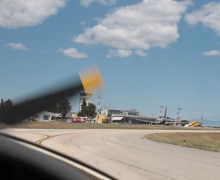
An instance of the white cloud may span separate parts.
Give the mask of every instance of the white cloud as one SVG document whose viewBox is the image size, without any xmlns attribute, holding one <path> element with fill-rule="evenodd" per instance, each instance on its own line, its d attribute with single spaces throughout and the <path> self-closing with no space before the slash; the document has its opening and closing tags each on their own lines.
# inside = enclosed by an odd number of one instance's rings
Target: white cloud
<svg viewBox="0 0 220 180">
<path fill-rule="evenodd" d="M 84 53 L 78 52 L 78 50 L 74 48 L 61 49 L 60 47 L 59 51 L 63 53 L 64 55 L 74 58 L 82 59 L 80 58 L 85 58 L 88 56 Z"/>
<path fill-rule="evenodd" d="M 79 43 L 86 44 L 102 44 L 109 47 L 117 49 L 132 50 L 139 50 L 141 51 L 136 51 L 136 55 L 142 51 L 145 51 L 152 47 L 159 47 L 164 48 L 168 46 L 172 43 L 176 42 L 179 36 L 178 31 L 178 22 L 180 21 L 182 13 L 185 13 L 187 7 L 191 4 L 190 0 L 181 1 L 181 2 L 170 0 L 144 0 L 140 3 L 128 6 L 121 7 L 107 14 L 105 18 L 99 20 L 97 25 L 89 28 L 85 29 L 83 33 L 74 38 L 74 41 Z"/>
<path fill-rule="evenodd" d="M 18 28 L 37 25 L 43 22 L 48 17 L 57 13 L 58 9 L 64 7 L 66 3 L 66 0 L 2 0 L 4 1 L 0 1 L 0 27 L 5 28 Z"/>
<path fill-rule="evenodd" d="M 107 53 L 107 57 L 111 58 L 112 57 L 116 56 L 117 57 L 123 58 L 128 57 L 132 54 L 132 51 L 131 50 L 127 50 L 119 49 L 117 50 L 109 50 L 108 55 Z"/>
<path fill-rule="evenodd" d="M 81 4 L 86 7 L 90 6 L 92 3 L 98 2 L 104 5 L 111 5 L 115 4 L 116 0 L 80 0 L 80 4 Z"/>
<path fill-rule="evenodd" d="M 27 47 L 20 43 L 7 43 L 9 44 L 5 44 L 5 46 L 10 47 L 12 49 L 23 51 L 27 51 L 29 49 Z"/>
<path fill-rule="evenodd" d="M 81 21 L 80 24 L 81 26 L 85 26 L 86 24 L 86 22 L 85 21 Z"/>
<path fill-rule="evenodd" d="M 146 57 L 146 52 L 142 50 L 136 50 L 135 53 L 136 54 L 142 57 Z"/>
<path fill-rule="evenodd" d="M 220 34 L 220 3 L 219 3 L 211 2 L 213 3 L 209 3 L 203 6 L 202 7 L 201 9 L 188 14 L 187 14 L 185 18 L 188 23 L 192 25 L 196 25 L 197 23 L 201 23 L 215 31 L 219 36 Z"/>
<path fill-rule="evenodd" d="M 204 56 L 220 56 L 220 50 L 213 50 L 209 51 L 206 51 L 202 53 Z"/>
</svg>

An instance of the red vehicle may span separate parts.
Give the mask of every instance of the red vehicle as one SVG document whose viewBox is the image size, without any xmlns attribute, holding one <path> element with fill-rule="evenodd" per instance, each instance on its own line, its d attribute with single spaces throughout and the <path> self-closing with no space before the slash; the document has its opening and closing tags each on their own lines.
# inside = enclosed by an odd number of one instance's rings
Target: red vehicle
<svg viewBox="0 0 220 180">
<path fill-rule="evenodd" d="M 86 117 L 75 117 L 73 120 L 73 122 L 85 123 L 87 119 Z"/>
</svg>

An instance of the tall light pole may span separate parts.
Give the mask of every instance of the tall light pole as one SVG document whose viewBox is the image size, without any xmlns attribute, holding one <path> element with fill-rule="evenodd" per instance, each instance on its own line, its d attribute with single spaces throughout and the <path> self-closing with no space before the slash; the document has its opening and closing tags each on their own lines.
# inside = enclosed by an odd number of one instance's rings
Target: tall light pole
<svg viewBox="0 0 220 180">
<path fill-rule="evenodd" d="M 204 116 L 202 113 L 201 118 L 201 124 L 203 122 Z"/>
<path fill-rule="evenodd" d="M 165 106 L 165 110 L 164 117 L 166 120 L 167 116 L 167 106 Z"/>
<path fill-rule="evenodd" d="M 162 106 L 161 104 L 160 109 L 160 113 L 159 118 L 162 118 L 162 109 L 166 106 Z"/>
<path fill-rule="evenodd" d="M 177 117 L 175 123 L 175 127 L 177 122 L 180 118 L 179 111 L 183 108 L 178 107 L 180 106 L 178 104 L 177 111 Z"/>
<path fill-rule="evenodd" d="M 98 98 L 98 114 L 102 113 L 100 111 L 100 99 L 104 96 L 99 95 Z"/>
</svg>

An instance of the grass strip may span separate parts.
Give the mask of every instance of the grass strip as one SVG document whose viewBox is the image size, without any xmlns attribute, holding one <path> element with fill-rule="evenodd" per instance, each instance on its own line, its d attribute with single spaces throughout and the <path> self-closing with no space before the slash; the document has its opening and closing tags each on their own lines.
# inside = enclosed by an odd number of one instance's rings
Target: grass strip
<svg viewBox="0 0 220 180">
<path fill-rule="evenodd" d="M 59 121 L 45 122 L 29 121 L 25 121 L 23 122 L 9 127 L 18 128 L 23 128 L 42 129 L 143 129 L 162 130 L 192 130 L 192 128 L 179 127 L 169 126 L 156 125 L 138 124 L 125 124 L 105 123 L 70 123 Z M 206 129 L 207 131 L 207 128 L 193 128 L 193 130 L 197 130 Z M 210 128 L 208 129 L 212 130 L 214 129 Z"/>
<path fill-rule="evenodd" d="M 181 146 L 199 149 L 205 150 L 209 151 L 220 152 L 220 132 L 200 132 L 192 133 L 178 132 L 176 133 L 158 133 L 146 135 L 145 138 L 159 142 L 172 144 Z"/>
</svg>

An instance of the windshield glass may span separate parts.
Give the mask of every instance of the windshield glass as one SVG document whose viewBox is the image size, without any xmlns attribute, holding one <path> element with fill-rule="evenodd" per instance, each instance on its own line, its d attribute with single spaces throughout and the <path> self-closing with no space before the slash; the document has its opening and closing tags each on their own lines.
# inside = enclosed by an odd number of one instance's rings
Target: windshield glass
<svg viewBox="0 0 220 180">
<path fill-rule="evenodd" d="M 0 77 L 1 86 L 0 109 L 13 106 L 29 98 L 51 92 L 62 87 L 75 82 L 75 79 L 85 81 L 77 76 L 82 71 L 90 67 L 96 67 L 102 79 L 103 89 L 96 91 L 87 91 L 82 81 L 84 89 L 71 96 L 65 97 L 58 102 L 51 104 L 26 118 L 20 123 L 7 127 L 3 131 L 43 146 L 48 147 L 84 162 L 119 179 L 185 179 L 217 177 L 220 168 L 219 153 L 209 151 L 220 151 L 213 146 L 204 152 L 157 143 L 146 138 L 145 135 L 166 132 L 212 131 L 214 127 L 216 132 L 220 126 L 220 113 L 219 109 L 220 89 L 219 81 L 220 51 L 219 43 L 220 27 L 220 2 L 207 0 L 135 0 L 131 1 L 123 0 L 80 0 L 76 1 L 60 0 L 36 0 L 22 1 L 9 0 L 0 2 L 0 52 L 1 56 Z M 186 147 L 186 136 L 181 140 Z M 206 150 L 207 146 L 203 144 L 200 148 Z M 73 77 L 73 81 L 69 81 L 69 77 Z"/>
</svg>

